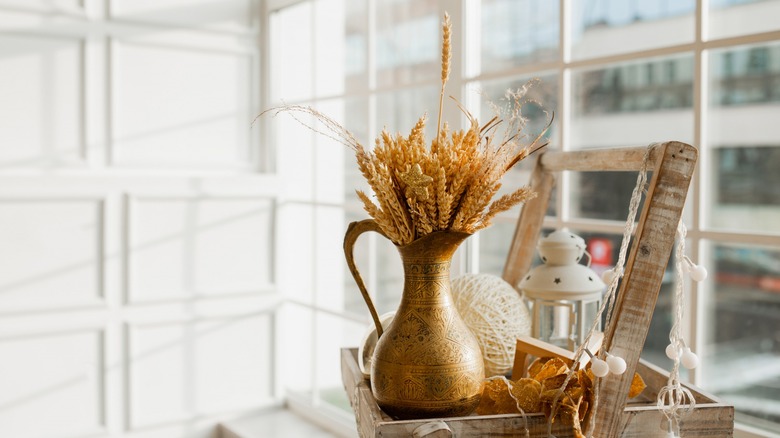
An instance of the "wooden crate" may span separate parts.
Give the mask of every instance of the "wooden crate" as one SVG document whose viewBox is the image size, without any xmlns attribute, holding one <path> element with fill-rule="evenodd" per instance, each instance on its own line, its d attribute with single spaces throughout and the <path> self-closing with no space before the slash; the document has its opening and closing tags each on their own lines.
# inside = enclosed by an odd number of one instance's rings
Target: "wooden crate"
<svg viewBox="0 0 780 438">
<path fill-rule="evenodd" d="M 599 405 L 594 417 L 594 437 L 665 437 L 666 418 L 655 406 L 657 391 L 667 383 L 664 373 L 651 365 L 640 362 L 640 353 L 644 344 L 664 274 L 676 237 L 675 231 L 681 216 L 691 178 L 695 168 L 698 152 L 694 147 L 680 142 L 668 142 L 654 145 L 650 150 L 646 169 L 652 173 L 645 200 L 635 232 L 610 326 L 605 328 L 603 344 L 609 352 L 625 358 L 628 370 L 622 375 L 610 375 L 600 380 Z M 515 287 L 530 268 L 551 194 L 558 174 L 562 171 L 636 171 L 642 168 L 648 148 L 630 148 L 572 151 L 550 151 L 539 155 L 531 179 L 531 186 L 539 195 L 523 207 L 502 277 Z M 356 415 L 359 430 L 362 437 L 387 436 L 413 436 L 416 429 L 430 423 L 435 424 L 422 428 L 417 436 L 448 436 L 467 437 L 490 436 L 522 436 L 520 415 L 476 416 L 431 420 L 393 421 L 379 410 L 351 352 L 342 351 L 343 380 Z M 682 437 L 728 437 L 733 435 L 733 407 L 719 403 L 712 397 L 690 387 L 697 399 L 696 409 L 682 420 Z M 645 394 L 647 402 L 627 405 L 627 394 L 635 370 L 639 372 L 648 384 Z M 540 414 L 528 416 L 532 436 L 546 437 L 546 420 Z M 440 435 L 421 434 L 440 421 Z M 553 434 L 559 437 L 572 436 L 563 426 Z"/>
<path fill-rule="evenodd" d="M 523 417 L 518 414 L 456 417 L 439 419 L 393 420 L 379 408 L 371 392 L 370 381 L 364 378 L 358 366 L 356 348 L 341 350 L 342 379 L 351 405 L 355 413 L 358 431 L 360 438 L 379 437 L 448 437 L 467 438 L 490 437 L 524 437 Z M 657 408 L 655 402 L 658 390 L 665 385 L 668 373 L 652 365 L 640 360 L 637 370 L 645 380 L 648 386 L 637 401 L 627 405 L 619 420 L 620 437 L 666 437 L 666 418 Z M 734 414 L 733 407 L 724 405 L 698 389 L 686 385 L 696 399 L 696 409 L 682 421 L 683 437 L 732 437 Z M 526 415 L 531 438 L 547 438 L 547 422 L 542 413 Z M 553 429 L 553 434 L 559 438 L 572 437 L 571 428 L 557 424 Z"/>
</svg>

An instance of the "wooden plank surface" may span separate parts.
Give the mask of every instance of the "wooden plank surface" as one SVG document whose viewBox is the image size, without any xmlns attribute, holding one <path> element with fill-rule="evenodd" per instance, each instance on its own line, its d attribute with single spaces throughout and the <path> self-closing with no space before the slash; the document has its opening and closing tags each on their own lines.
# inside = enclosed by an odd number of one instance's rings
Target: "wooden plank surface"
<svg viewBox="0 0 780 438">
<path fill-rule="evenodd" d="M 643 163 L 646 147 L 633 147 L 629 148 L 619 148 L 567 151 L 547 151 L 540 156 L 541 164 L 546 172 L 564 171 L 635 171 L 640 170 Z M 650 162 L 655 162 L 659 157 L 658 149 L 653 149 L 650 156 Z"/>
<path fill-rule="evenodd" d="M 626 396 L 644 344 L 666 267 L 675 239 L 675 231 L 681 216 L 688 188 L 697 158 L 697 150 L 689 145 L 677 142 L 669 142 L 657 147 L 659 154 L 644 206 L 637 228 L 616 303 L 611 324 L 605 331 L 605 346 L 610 353 L 624 358 L 627 364 L 627 372 L 619 376 L 610 374 L 601 380 L 599 405 L 594 416 L 594 437 L 618 437 L 620 432 L 622 415 L 626 402 Z"/>
<path fill-rule="evenodd" d="M 689 414 L 684 417 L 681 423 L 681 434 L 683 438 L 691 438 L 716 437 L 720 438 L 733 437 L 734 407 L 717 404 L 700 404 Z M 667 437 L 668 422 L 663 413 L 659 411 L 655 405 L 627 408 L 622 414 L 617 416 L 618 424 L 615 434 L 609 436 L 627 438 L 663 438 Z"/>
<path fill-rule="evenodd" d="M 526 371 L 526 359 L 529 355 L 536 357 L 558 357 L 570 367 L 574 360 L 575 352 L 554 345 L 537 339 L 530 336 L 519 336 L 516 342 L 515 357 L 512 374 L 512 379 L 515 380 L 521 377 L 525 377 Z M 592 336 L 588 346 L 589 351 L 594 352 L 599 351 L 603 342 L 603 332 L 597 332 Z M 580 359 L 579 366 L 584 367 L 591 359 L 586 353 Z"/>
</svg>

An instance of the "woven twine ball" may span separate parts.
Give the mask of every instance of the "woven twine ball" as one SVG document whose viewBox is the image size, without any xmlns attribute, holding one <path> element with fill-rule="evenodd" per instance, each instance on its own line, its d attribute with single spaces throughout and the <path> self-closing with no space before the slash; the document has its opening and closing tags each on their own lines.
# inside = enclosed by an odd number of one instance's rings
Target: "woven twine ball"
<svg viewBox="0 0 780 438">
<path fill-rule="evenodd" d="M 527 307 L 517 291 L 500 277 L 487 274 L 467 274 L 452 281 L 452 291 L 455 305 L 464 321 L 477 339 L 483 354 L 486 377 L 509 374 L 513 365 L 517 336 L 530 335 L 531 329 L 531 318 Z"/>
</svg>

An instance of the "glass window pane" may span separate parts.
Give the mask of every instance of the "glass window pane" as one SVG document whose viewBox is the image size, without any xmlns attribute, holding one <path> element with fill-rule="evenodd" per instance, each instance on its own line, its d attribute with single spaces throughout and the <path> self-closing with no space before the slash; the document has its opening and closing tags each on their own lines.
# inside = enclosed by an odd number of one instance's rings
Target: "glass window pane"
<svg viewBox="0 0 780 438">
<path fill-rule="evenodd" d="M 780 14 L 780 1 L 774 0 L 709 0 L 709 23 L 708 38 L 715 39 L 771 31 L 780 29 L 780 23 L 777 19 Z"/>
<path fill-rule="evenodd" d="M 433 0 L 377 0 L 376 9 L 376 84 L 381 87 L 395 84 L 416 83 L 428 80 L 437 80 L 440 76 L 441 61 L 440 40 L 440 19 L 437 2 Z"/>
<path fill-rule="evenodd" d="M 615 64 L 597 69 L 575 70 L 572 75 L 572 96 L 571 138 L 573 148 L 642 146 L 655 142 L 675 140 L 691 143 L 693 138 L 693 57 L 689 55 L 662 58 L 651 58 L 629 63 Z"/>
<path fill-rule="evenodd" d="M 368 47 L 368 9 L 367 2 L 360 0 L 346 0 L 346 14 L 344 31 L 345 59 L 345 81 L 346 91 L 363 90 L 368 87 L 368 64 L 367 59 Z"/>
<path fill-rule="evenodd" d="M 589 58 L 650 49 L 690 42 L 694 40 L 694 22 L 695 0 L 681 0 L 677 1 L 657 0 L 628 1 L 622 0 L 579 0 L 572 3 L 572 59 Z"/>
<path fill-rule="evenodd" d="M 637 172 L 571 172 L 569 199 L 570 203 L 570 217 L 609 220 L 625 222 L 629 212 L 629 206 L 632 193 L 636 185 Z M 652 177 L 648 172 L 648 181 Z"/>
<path fill-rule="evenodd" d="M 367 2 L 355 0 L 320 0 L 314 3 L 314 27 L 316 34 L 314 41 L 314 72 L 315 90 L 317 96 L 331 96 L 343 93 L 348 90 L 362 90 L 368 86 L 367 65 Z"/>
<path fill-rule="evenodd" d="M 340 94 L 344 92 L 346 59 L 345 20 L 346 13 L 344 0 L 332 0 L 327 2 L 319 1 L 314 2 L 313 26 L 315 37 L 312 41 L 314 60 L 312 75 L 315 85 L 315 96 L 326 96 Z"/>
<path fill-rule="evenodd" d="M 338 206 L 316 206 L 314 214 L 314 222 L 316 229 L 313 255 L 316 260 L 314 270 L 315 303 L 318 307 L 336 311 L 349 310 L 345 307 L 351 303 L 354 297 L 345 295 L 350 292 L 342 287 L 347 279 L 351 278 L 351 273 L 345 278 L 344 266 L 343 245 L 344 233 L 340 231 L 345 221 L 345 213 L 343 208 Z M 288 241 L 288 244 L 295 245 L 294 241 Z"/>
<path fill-rule="evenodd" d="M 726 402 L 734 404 L 737 411 L 736 420 L 767 429 L 775 433 L 780 432 L 780 336 L 780 251 L 776 248 L 719 243 L 712 242 L 708 246 L 711 257 L 708 265 L 712 278 L 703 284 L 706 289 L 706 302 L 705 349 L 701 362 L 702 382 L 704 388 L 724 398 Z"/>
<path fill-rule="evenodd" d="M 316 201 L 330 203 L 343 203 L 345 191 L 345 166 L 348 157 L 355 157 L 352 149 L 327 135 L 316 133 L 313 137 L 314 142 L 313 151 L 314 192 Z M 334 100 L 321 101 L 316 104 L 318 110 L 346 128 L 347 123 L 347 105 L 343 99 L 332 99 Z M 328 128 L 319 121 L 312 127 L 321 133 L 329 134 Z M 308 130 L 305 126 L 299 126 L 300 130 Z M 302 172 L 294 172 L 294 176 Z"/>
<path fill-rule="evenodd" d="M 313 72 L 312 51 L 313 4 L 309 2 L 302 3 L 274 12 L 270 18 L 271 33 L 274 37 L 275 42 L 272 46 L 271 53 L 272 60 L 271 65 L 273 101 L 278 102 L 283 100 L 288 102 L 302 100 L 313 96 L 312 76 Z"/>
<path fill-rule="evenodd" d="M 772 44 L 713 51 L 710 58 L 710 95 L 708 134 L 709 147 L 713 150 L 706 186 L 706 225 L 715 228 L 760 232 L 780 232 L 780 149 L 780 139 L 777 135 L 775 126 L 780 115 L 780 44 Z"/>
<path fill-rule="evenodd" d="M 559 2 L 546 0 L 483 0 L 481 12 L 481 51 L 482 71 L 490 71 L 505 70 L 516 66 L 542 62 L 556 61 L 560 55 L 559 32 Z"/>
<path fill-rule="evenodd" d="M 341 348 L 358 346 L 369 326 L 365 324 L 360 324 L 346 319 L 321 312 L 317 312 L 315 317 L 316 357 L 313 362 L 316 375 L 317 390 L 319 397 L 319 401 L 351 414 L 352 410 L 343 385 L 341 375 Z"/>
<path fill-rule="evenodd" d="M 376 258 L 377 262 L 375 302 L 374 303 L 379 314 L 397 310 L 403 290 L 404 280 L 403 265 L 402 267 L 401 259 L 396 247 L 388 240 L 383 237 L 379 236 L 376 239 Z"/>
<path fill-rule="evenodd" d="M 438 86 L 425 87 L 377 94 L 376 125 L 379 129 L 386 128 L 393 134 L 400 132 L 404 136 L 408 135 L 422 114 L 428 113 L 428 121 L 425 131 L 426 144 L 430 146 L 430 141 L 436 134 L 436 120 L 438 108 L 439 92 L 440 90 Z"/>
<path fill-rule="evenodd" d="M 498 276 L 502 275 L 510 247 L 513 239 L 516 226 L 516 221 L 510 220 L 500 220 L 495 222 L 489 227 L 479 232 L 479 273 L 486 273 Z"/>
<path fill-rule="evenodd" d="M 314 383 L 312 365 L 315 359 L 313 352 L 315 346 L 313 336 L 315 315 L 313 310 L 296 304 L 290 303 L 280 307 L 276 320 L 279 337 L 285 341 L 275 343 L 276 353 L 278 357 L 277 364 L 284 364 L 275 369 L 276 378 L 281 379 L 283 388 L 287 391 L 302 395 L 311 395 Z"/>
<path fill-rule="evenodd" d="M 368 150 L 372 148 L 374 143 L 373 139 L 369 138 L 369 123 L 368 119 L 369 109 L 369 103 L 367 98 L 349 98 L 344 101 L 344 109 L 345 113 L 344 126 L 351 131 L 357 140 Z M 348 149 L 344 155 L 344 198 L 346 203 L 358 206 L 357 208 L 362 209 L 362 203 L 357 199 L 356 190 L 361 190 L 368 194 L 372 193 L 370 187 L 363 176 L 358 167 L 355 155 L 352 150 Z"/>
</svg>

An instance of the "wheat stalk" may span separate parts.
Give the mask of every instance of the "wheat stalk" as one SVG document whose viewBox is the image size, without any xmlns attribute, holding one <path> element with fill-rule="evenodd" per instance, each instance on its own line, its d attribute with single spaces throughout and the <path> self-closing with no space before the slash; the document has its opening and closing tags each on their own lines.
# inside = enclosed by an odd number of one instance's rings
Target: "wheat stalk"
<svg viewBox="0 0 780 438">
<path fill-rule="evenodd" d="M 492 203 L 485 214 L 481 218 L 477 227 L 477 230 L 485 228 L 491 224 L 494 217 L 501 212 L 506 211 L 519 204 L 534 198 L 537 194 L 528 187 L 522 187 L 514 192 L 504 195 Z"/>
<path fill-rule="evenodd" d="M 449 78 L 451 58 L 451 22 L 448 13 L 445 12 L 442 27 L 442 54 L 441 59 L 442 63 L 441 68 L 441 87 L 439 101 L 439 110 L 437 124 L 437 129 L 436 140 L 438 142 L 443 109 L 443 103 L 445 88 L 447 82 Z"/>
</svg>

